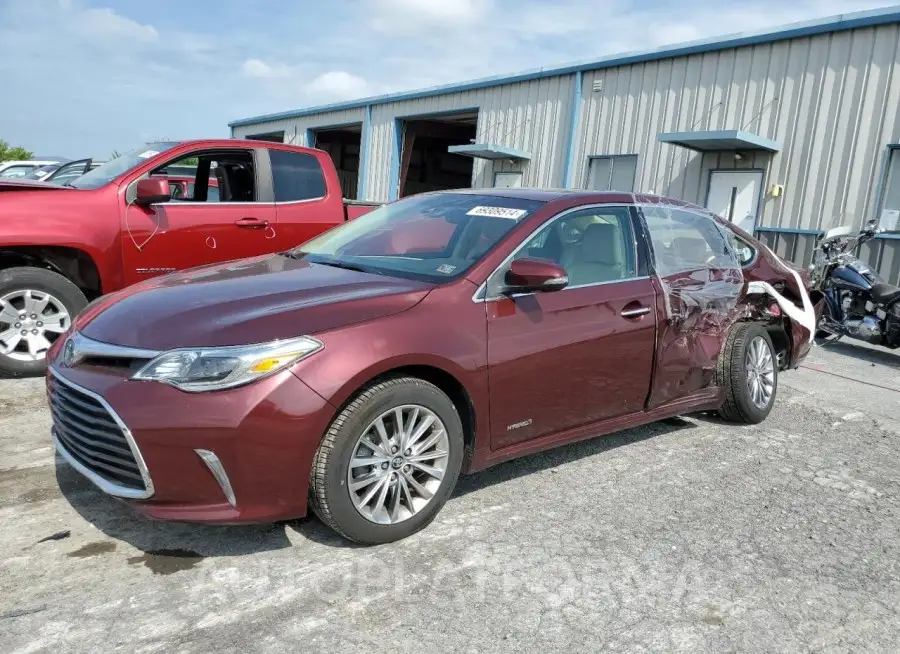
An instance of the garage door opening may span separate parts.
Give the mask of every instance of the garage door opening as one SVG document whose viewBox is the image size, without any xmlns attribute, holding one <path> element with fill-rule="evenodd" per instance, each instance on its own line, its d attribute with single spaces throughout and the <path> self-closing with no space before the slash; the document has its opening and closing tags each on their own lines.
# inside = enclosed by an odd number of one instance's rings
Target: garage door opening
<svg viewBox="0 0 900 654">
<path fill-rule="evenodd" d="M 278 131 L 249 135 L 248 134 L 247 139 L 283 143 L 284 141 L 284 130 Z"/>
<path fill-rule="evenodd" d="M 337 170 L 344 198 L 358 199 L 358 186 L 360 159 L 362 124 L 355 124 L 338 128 L 310 131 L 308 135 L 308 142 L 310 146 L 328 152 Z"/>
<path fill-rule="evenodd" d="M 430 191 L 472 187 L 473 163 L 471 158 L 448 152 L 448 147 L 471 144 L 476 136 L 478 111 L 435 117 L 423 117 L 400 122 L 400 165 L 398 185 L 398 198 Z"/>
</svg>

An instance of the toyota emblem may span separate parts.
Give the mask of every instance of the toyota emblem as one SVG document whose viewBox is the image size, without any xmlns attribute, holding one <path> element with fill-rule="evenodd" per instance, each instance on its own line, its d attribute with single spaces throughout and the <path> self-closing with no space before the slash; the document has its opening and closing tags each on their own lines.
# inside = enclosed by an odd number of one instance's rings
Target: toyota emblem
<svg viewBox="0 0 900 654">
<path fill-rule="evenodd" d="M 65 366 L 70 368 L 74 366 L 76 358 L 76 350 L 74 340 L 73 338 L 69 338 L 64 346 L 63 357 L 63 361 Z"/>
</svg>

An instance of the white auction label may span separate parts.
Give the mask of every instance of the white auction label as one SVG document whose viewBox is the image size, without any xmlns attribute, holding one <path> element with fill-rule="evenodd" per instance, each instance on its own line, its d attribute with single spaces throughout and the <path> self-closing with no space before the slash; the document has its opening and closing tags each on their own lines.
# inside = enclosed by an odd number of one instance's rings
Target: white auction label
<svg viewBox="0 0 900 654">
<path fill-rule="evenodd" d="M 474 216 L 479 216 L 494 217 L 517 220 L 524 216 L 527 212 L 526 210 L 503 207 L 481 206 L 476 206 L 466 213 L 467 215 Z"/>
</svg>

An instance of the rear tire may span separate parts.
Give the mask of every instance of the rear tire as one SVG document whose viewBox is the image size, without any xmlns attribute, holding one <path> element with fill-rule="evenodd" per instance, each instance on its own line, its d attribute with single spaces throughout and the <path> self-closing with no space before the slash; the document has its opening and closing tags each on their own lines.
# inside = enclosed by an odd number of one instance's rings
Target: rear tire
<svg viewBox="0 0 900 654">
<path fill-rule="evenodd" d="M 437 387 L 418 378 L 400 377 L 374 384 L 360 392 L 334 419 L 314 457 L 310 481 L 310 506 L 321 521 L 349 540 L 368 545 L 387 543 L 405 538 L 430 524 L 455 488 L 463 460 L 464 442 L 462 422 L 452 401 Z M 397 410 L 402 423 L 397 430 Z"/>
<path fill-rule="evenodd" d="M 777 360 L 771 339 L 766 329 L 755 323 L 736 323 L 730 330 L 718 360 L 717 384 L 725 390 L 725 402 L 719 410 L 719 415 L 726 420 L 747 424 L 761 423 L 771 411 L 777 395 Z"/>
<path fill-rule="evenodd" d="M 46 369 L 46 351 L 71 325 L 72 320 L 87 304 L 87 299 L 78 287 L 62 275 L 42 268 L 18 267 L 0 271 L 0 377 L 20 377 L 41 375 Z"/>
</svg>

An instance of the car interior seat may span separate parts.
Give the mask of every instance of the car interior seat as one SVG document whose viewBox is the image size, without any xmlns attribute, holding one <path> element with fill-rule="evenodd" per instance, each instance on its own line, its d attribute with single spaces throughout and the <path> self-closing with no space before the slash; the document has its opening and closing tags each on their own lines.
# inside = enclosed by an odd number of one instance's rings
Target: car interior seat
<svg viewBox="0 0 900 654">
<path fill-rule="evenodd" d="M 561 264 L 566 270 L 572 286 L 620 279 L 624 278 L 624 267 L 619 252 L 618 244 L 620 239 L 619 226 L 608 223 L 594 223 L 587 227 L 580 242 L 567 248 L 562 257 Z"/>
</svg>

